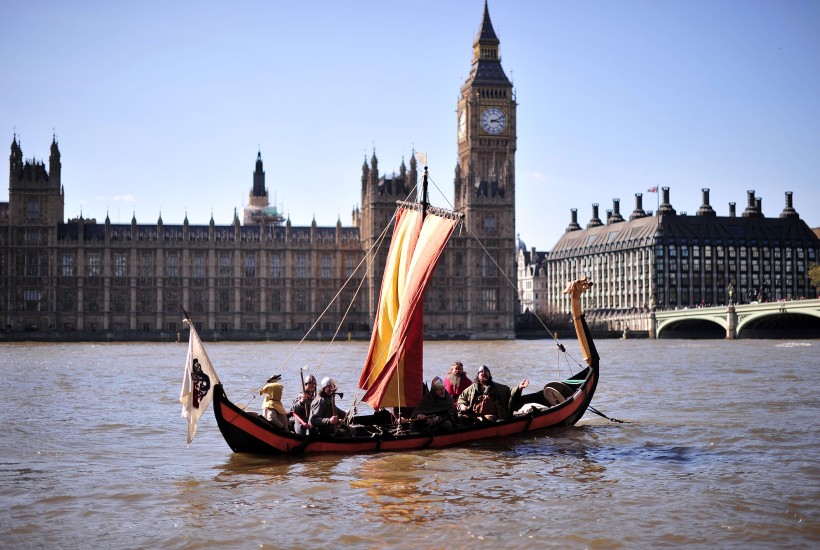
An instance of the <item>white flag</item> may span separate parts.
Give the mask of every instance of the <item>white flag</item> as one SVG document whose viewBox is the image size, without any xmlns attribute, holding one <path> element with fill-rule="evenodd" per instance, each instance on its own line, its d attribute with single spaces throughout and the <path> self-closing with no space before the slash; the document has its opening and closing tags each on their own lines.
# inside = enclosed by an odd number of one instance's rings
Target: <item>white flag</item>
<svg viewBox="0 0 820 550">
<path fill-rule="evenodd" d="M 188 419 L 187 445 L 190 445 L 196 431 L 198 421 L 212 400 L 214 386 L 220 382 L 211 362 L 192 323 L 185 319 L 190 328 L 189 342 L 184 377 L 181 390 L 180 401 L 182 405 L 182 417 Z"/>
<path fill-rule="evenodd" d="M 415 152 L 415 156 L 418 162 L 423 166 L 427 166 L 427 153 L 419 152 Z"/>
</svg>

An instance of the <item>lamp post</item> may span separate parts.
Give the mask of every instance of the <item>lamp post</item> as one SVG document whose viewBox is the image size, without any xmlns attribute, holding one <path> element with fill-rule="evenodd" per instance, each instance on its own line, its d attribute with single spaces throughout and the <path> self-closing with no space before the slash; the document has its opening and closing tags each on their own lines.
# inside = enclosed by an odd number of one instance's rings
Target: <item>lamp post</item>
<svg viewBox="0 0 820 550">
<path fill-rule="evenodd" d="M 733 302 L 733 297 L 734 287 L 731 281 L 727 287 L 729 299 L 729 304 L 727 308 L 727 322 L 726 339 L 735 339 L 737 336 L 736 327 L 737 329 L 737 318 Z"/>
</svg>

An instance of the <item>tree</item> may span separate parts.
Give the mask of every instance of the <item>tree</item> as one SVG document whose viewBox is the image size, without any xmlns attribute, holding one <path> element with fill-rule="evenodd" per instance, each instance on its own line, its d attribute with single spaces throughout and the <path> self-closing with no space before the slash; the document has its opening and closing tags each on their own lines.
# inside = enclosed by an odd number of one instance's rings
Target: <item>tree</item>
<svg viewBox="0 0 820 550">
<path fill-rule="evenodd" d="M 820 290 L 820 264 L 814 264 L 809 266 L 808 273 L 809 279 L 811 284 L 816 290 Z"/>
</svg>

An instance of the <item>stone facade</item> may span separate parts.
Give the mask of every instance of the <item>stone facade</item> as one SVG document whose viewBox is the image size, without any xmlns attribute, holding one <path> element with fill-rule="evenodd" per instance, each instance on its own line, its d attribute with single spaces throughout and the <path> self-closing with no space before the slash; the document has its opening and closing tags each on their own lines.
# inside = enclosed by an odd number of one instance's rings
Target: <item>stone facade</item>
<svg viewBox="0 0 820 550">
<path fill-rule="evenodd" d="M 190 225 L 188 221 L 167 225 L 161 218 L 151 224 L 114 224 L 81 217 L 64 222 L 64 194 L 60 177 L 61 158 L 56 138 L 52 143 L 48 171 L 42 161 L 25 161 L 15 134 L 11 147 L 8 203 L 0 203 L 0 311 L 7 334 L 58 339 L 175 339 L 183 329 L 183 309 L 189 313 L 203 337 L 211 339 L 301 339 L 309 332 L 312 339 L 367 338 L 374 317 L 396 200 L 414 200 L 421 169 L 413 154 L 394 177 L 380 175 L 376 154 L 362 166 L 360 209 L 353 210 L 351 225 L 294 227 L 270 204 L 260 151 L 257 157 L 248 207 L 228 225 Z M 456 209 L 464 213 L 466 231 L 452 237 L 425 299 L 425 329 L 431 338 L 512 338 L 517 303 L 515 289 L 515 193 L 516 105 L 511 85 L 500 65 L 499 45 L 485 5 L 484 16 L 473 45 L 474 54 L 470 76 L 461 88 L 457 117 L 459 157 L 454 180 Z"/>
</svg>

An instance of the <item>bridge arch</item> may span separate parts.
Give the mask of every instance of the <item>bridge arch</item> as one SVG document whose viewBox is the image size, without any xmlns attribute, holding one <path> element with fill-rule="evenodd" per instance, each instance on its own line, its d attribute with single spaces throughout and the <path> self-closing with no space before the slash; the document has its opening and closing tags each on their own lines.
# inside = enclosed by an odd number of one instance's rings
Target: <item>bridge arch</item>
<svg viewBox="0 0 820 550">
<path fill-rule="evenodd" d="M 656 338 L 662 339 L 681 338 L 721 339 L 726 337 L 728 327 L 728 323 L 725 315 L 721 317 L 703 315 L 705 316 L 688 316 L 683 318 L 673 319 L 668 319 L 658 323 L 656 327 Z"/>
<path fill-rule="evenodd" d="M 782 333 L 789 334 L 798 339 L 807 338 L 820 338 L 820 313 L 809 310 L 802 310 L 796 312 L 784 311 L 765 311 L 752 313 L 738 317 L 738 323 L 736 328 L 737 338 L 745 338 L 764 337 Z"/>
<path fill-rule="evenodd" d="M 654 312 L 655 325 L 654 338 L 794 338 L 798 339 L 811 338 L 820 338 L 820 299 L 810 299 L 754 304 L 747 304 L 702 308 L 690 308 L 678 310 L 664 310 Z"/>
</svg>

